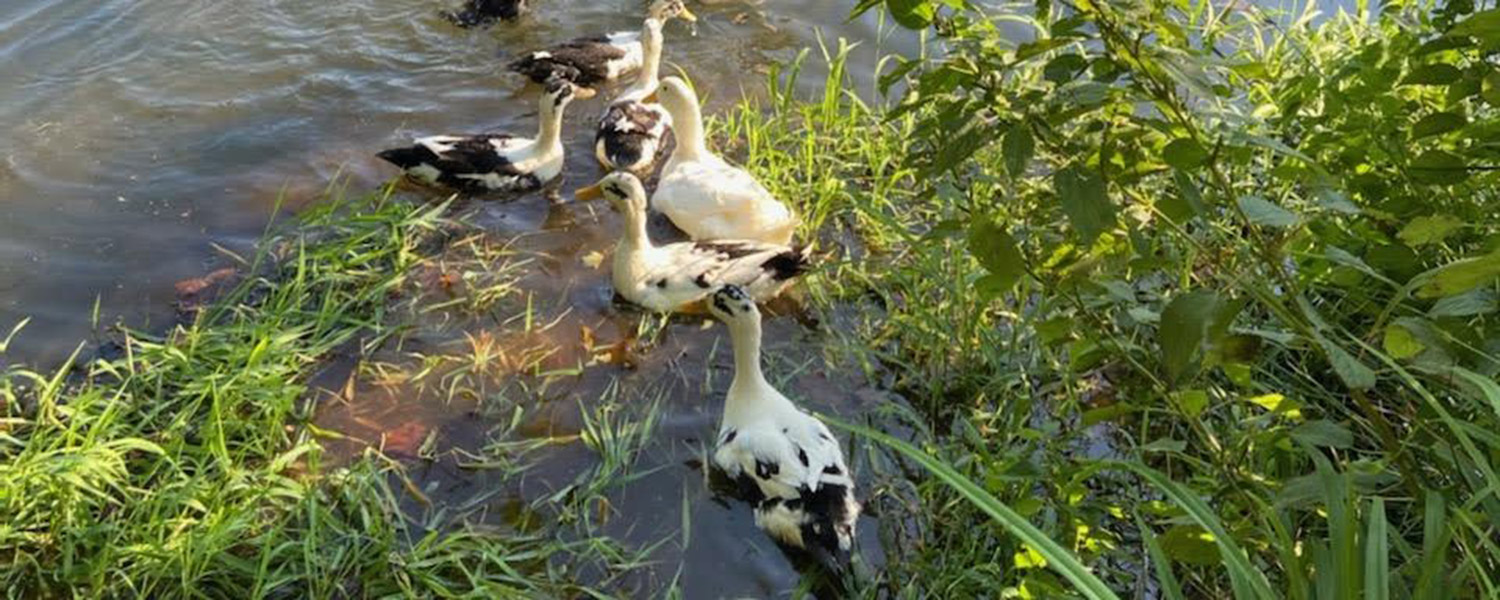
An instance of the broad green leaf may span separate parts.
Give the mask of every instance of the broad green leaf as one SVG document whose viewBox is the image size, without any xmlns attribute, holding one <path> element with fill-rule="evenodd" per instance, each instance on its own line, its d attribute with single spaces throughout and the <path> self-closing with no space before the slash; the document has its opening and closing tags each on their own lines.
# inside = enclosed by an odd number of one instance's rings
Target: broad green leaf
<svg viewBox="0 0 1500 600">
<path fill-rule="evenodd" d="M 1013 237 L 999 224 L 993 218 L 980 216 L 971 223 L 968 241 L 970 251 L 982 266 L 999 280 L 994 283 L 1007 290 L 1015 284 L 1025 272 L 1025 262 Z"/>
<path fill-rule="evenodd" d="M 903 456 L 920 464 L 945 484 L 953 489 L 1021 541 L 1032 548 L 1047 561 L 1048 567 L 1070 582 L 1084 597 L 1093 600 L 1118 600 L 1118 596 L 1071 553 L 987 491 L 937 458 L 905 442 L 869 428 L 845 423 L 824 417 L 830 424 L 895 450 Z"/>
<path fill-rule="evenodd" d="M 1300 223 L 1300 219 L 1297 215 L 1274 203 L 1259 196 L 1250 195 L 1241 197 L 1238 202 L 1240 207 L 1250 221 L 1256 225 L 1281 228 L 1294 227 Z"/>
<path fill-rule="evenodd" d="M 1219 550 L 1212 535 L 1203 528 L 1195 525 L 1177 525 L 1167 530 L 1160 538 L 1160 542 L 1167 555 L 1179 562 L 1202 566 L 1214 566 L 1220 563 Z"/>
<path fill-rule="evenodd" d="M 1103 179 L 1096 174 L 1077 166 L 1071 166 L 1054 173 L 1054 185 L 1064 212 L 1082 240 L 1085 244 L 1091 244 L 1102 233 L 1115 225 L 1116 207 L 1109 199 Z"/>
<path fill-rule="evenodd" d="M 1341 347 L 1320 335 L 1317 340 L 1324 350 L 1335 372 L 1348 388 L 1361 390 L 1373 388 L 1376 383 L 1376 375 L 1371 369 Z"/>
<path fill-rule="evenodd" d="M 1317 447 L 1351 448 L 1354 443 L 1354 437 L 1351 431 L 1342 425 L 1328 420 L 1316 420 L 1304 423 L 1298 426 L 1291 431 L 1292 438 Z"/>
<path fill-rule="evenodd" d="M 1461 183 L 1469 177 L 1466 162 L 1460 157 L 1444 150 L 1431 150 L 1420 155 L 1413 161 L 1410 169 L 1412 177 L 1418 181 L 1423 183 L 1447 185 Z"/>
<path fill-rule="evenodd" d="M 1203 390 L 1187 390 L 1172 393 L 1172 399 L 1184 417 L 1197 418 L 1208 407 L 1210 400 L 1208 393 Z"/>
<path fill-rule="evenodd" d="M 1475 13 L 1449 30 L 1450 35 L 1458 35 L 1471 36 L 1487 40 L 1492 40 L 1500 38 L 1500 9 L 1491 9 Z"/>
<path fill-rule="evenodd" d="M 1408 329 L 1398 324 L 1393 323 L 1387 326 L 1384 334 L 1383 347 L 1390 356 L 1397 359 L 1405 359 L 1413 357 L 1419 354 L 1425 349 L 1425 345 Z"/>
<path fill-rule="evenodd" d="M 1423 282 L 1416 294 L 1422 298 L 1440 298 L 1458 295 L 1492 281 L 1500 276 L 1500 249 L 1486 256 L 1458 260 L 1418 276 Z"/>
<path fill-rule="evenodd" d="M 1495 291 L 1485 288 L 1477 288 L 1471 291 L 1441 299 L 1428 311 L 1428 316 L 1433 318 L 1454 317 L 1470 317 L 1489 314 L 1497 311 L 1497 297 Z"/>
<path fill-rule="evenodd" d="M 1463 128 L 1468 122 L 1466 118 L 1461 115 L 1450 112 L 1438 112 L 1422 118 L 1412 126 L 1411 135 L 1414 140 L 1450 132 Z"/>
<path fill-rule="evenodd" d="M 1021 176 L 1032 159 L 1035 148 L 1034 140 L 1029 126 L 1024 122 L 1013 124 L 1007 132 L 1002 144 L 1003 157 L 1006 170 L 1013 178 Z"/>
<path fill-rule="evenodd" d="M 1174 182 L 1181 196 L 1196 215 L 1201 215 L 1207 214 L 1207 205 L 1201 191 L 1190 175 L 1178 170 L 1174 175 Z"/>
<path fill-rule="evenodd" d="M 892 16 L 899 24 L 908 29 L 923 29 L 930 25 L 936 13 L 936 4 L 930 0 L 886 0 L 886 5 Z"/>
<path fill-rule="evenodd" d="M 1398 233 L 1398 237 L 1409 246 L 1416 247 L 1428 244 L 1439 243 L 1445 239 L 1453 232 L 1463 227 L 1465 223 L 1450 215 L 1442 214 L 1419 217 L 1412 220 Z"/>
<path fill-rule="evenodd" d="M 1489 73 L 1483 80 L 1481 96 L 1487 103 L 1493 107 L 1500 107 L 1500 70 Z"/>
<path fill-rule="evenodd" d="M 1044 66 L 1044 78 L 1049 81 L 1060 84 L 1073 80 L 1080 72 L 1088 66 L 1088 62 L 1082 55 L 1071 53 L 1057 55 Z"/>
<path fill-rule="evenodd" d="M 1169 382 L 1175 383 L 1195 371 L 1203 353 L 1225 333 L 1229 324 L 1243 305 L 1227 301 L 1214 292 L 1206 291 L 1196 291 L 1179 295 L 1171 300 L 1161 314 L 1159 329 L 1159 344 L 1161 348 L 1163 365 Z"/>
<path fill-rule="evenodd" d="M 1451 65 L 1444 63 L 1436 63 L 1414 67 L 1402 81 L 1402 85 L 1446 85 L 1458 80 L 1462 77 L 1462 71 Z"/>
<path fill-rule="evenodd" d="M 1163 151 L 1163 160 L 1169 165 L 1184 170 L 1190 170 L 1202 165 L 1208 158 L 1209 154 L 1198 142 L 1189 138 L 1179 138 L 1168 144 Z"/>
</svg>

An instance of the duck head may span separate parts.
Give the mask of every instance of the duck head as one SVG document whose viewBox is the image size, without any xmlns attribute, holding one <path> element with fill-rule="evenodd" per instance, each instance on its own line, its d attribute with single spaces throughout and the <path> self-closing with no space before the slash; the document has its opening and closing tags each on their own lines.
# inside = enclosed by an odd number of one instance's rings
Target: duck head
<svg viewBox="0 0 1500 600">
<path fill-rule="evenodd" d="M 684 0 L 655 0 L 649 5 L 647 13 L 649 18 L 657 19 L 664 22 L 673 18 L 681 18 L 689 22 L 697 22 L 697 17 L 687 8 Z"/>
<path fill-rule="evenodd" d="M 622 171 L 616 171 L 606 176 L 594 185 L 578 190 L 575 194 L 578 199 L 588 200 L 602 197 L 608 200 L 612 208 L 618 212 L 628 215 L 644 215 L 647 207 L 647 197 L 643 184 L 635 175 Z"/>
<path fill-rule="evenodd" d="M 553 77 L 547 81 L 541 103 L 544 109 L 554 112 L 560 111 L 572 101 L 576 94 L 576 87 L 569 81 L 560 77 Z"/>
<path fill-rule="evenodd" d="M 754 325 L 759 323 L 761 317 L 759 309 L 754 301 L 745 290 L 736 285 L 729 284 L 723 286 L 712 295 L 707 303 L 708 311 L 716 318 L 733 328 L 748 325 Z"/>
</svg>

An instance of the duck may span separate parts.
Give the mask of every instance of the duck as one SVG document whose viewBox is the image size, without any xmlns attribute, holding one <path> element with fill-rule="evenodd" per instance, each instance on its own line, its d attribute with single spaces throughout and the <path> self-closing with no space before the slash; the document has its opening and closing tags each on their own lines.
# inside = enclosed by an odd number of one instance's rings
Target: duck
<svg viewBox="0 0 1500 600">
<path fill-rule="evenodd" d="M 566 78 L 579 87 L 585 96 L 592 96 L 602 84 L 613 82 L 640 69 L 644 65 L 645 53 L 642 42 L 643 31 L 630 31 L 575 39 L 546 49 L 531 52 L 509 64 L 507 68 L 540 84 L 554 77 Z M 682 0 L 654 0 L 648 10 L 648 16 L 664 23 L 672 18 L 680 18 L 693 23 L 697 18 L 686 6 Z"/>
<path fill-rule="evenodd" d="M 825 424 L 805 412 L 768 382 L 761 367 L 762 316 L 751 294 L 736 285 L 725 285 L 716 290 L 708 303 L 708 311 L 727 326 L 733 346 L 734 374 L 728 392 L 712 458 L 715 466 L 734 483 L 743 497 L 754 505 L 756 525 L 784 548 L 808 553 L 833 569 L 846 564 L 853 548 L 856 526 L 862 507 L 855 497 L 855 485 L 839 444 Z"/>
<path fill-rule="evenodd" d="M 727 284 L 739 286 L 758 301 L 767 301 L 778 295 L 810 266 L 810 249 L 744 240 L 725 240 L 706 242 L 680 242 L 657 246 L 647 235 L 646 196 L 643 184 L 635 175 L 621 170 L 606 176 L 597 184 L 614 209 L 623 215 L 624 231 L 616 247 L 612 265 L 612 282 L 616 292 L 627 301 L 655 312 L 668 313 L 695 309 L 716 289 Z"/>
<path fill-rule="evenodd" d="M 666 147 L 663 141 L 670 128 L 670 117 L 660 105 L 648 101 L 655 95 L 659 84 L 659 71 L 663 39 L 662 34 L 663 21 L 650 16 L 645 22 L 641 38 L 644 55 L 644 63 L 635 81 L 612 101 L 600 117 L 595 142 L 595 155 L 600 164 L 607 170 L 627 170 L 641 177 L 648 177 Z"/>
<path fill-rule="evenodd" d="M 536 138 L 524 138 L 502 133 L 470 135 L 444 135 L 418 138 L 414 145 L 380 152 L 378 157 L 401 168 L 407 176 L 422 182 L 470 193 L 500 192 L 522 193 L 536 190 L 559 176 L 563 169 L 565 154 L 561 138 L 562 121 L 566 106 L 574 99 L 575 87 L 567 81 L 552 80 L 539 100 L 539 132 Z"/>
<path fill-rule="evenodd" d="M 658 92 L 659 101 L 670 116 L 677 147 L 663 167 L 652 201 L 653 208 L 669 217 L 676 226 L 695 240 L 730 239 L 754 240 L 774 244 L 789 244 L 800 222 L 791 211 L 746 170 L 733 166 L 709 150 L 706 144 L 700 104 L 696 96 L 681 78 L 669 77 L 662 80 Z"/>
<path fill-rule="evenodd" d="M 467 0 L 462 10 L 456 11 L 443 11 L 442 16 L 455 25 L 462 28 L 470 28 L 487 26 L 499 21 L 510 21 L 515 19 L 527 9 L 527 0 Z"/>
</svg>

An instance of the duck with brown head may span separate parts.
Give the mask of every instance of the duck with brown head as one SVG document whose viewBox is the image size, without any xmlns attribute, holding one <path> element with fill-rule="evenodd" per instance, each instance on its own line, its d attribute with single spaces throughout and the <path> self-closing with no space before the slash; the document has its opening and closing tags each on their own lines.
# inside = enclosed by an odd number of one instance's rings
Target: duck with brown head
<svg viewBox="0 0 1500 600">
<path fill-rule="evenodd" d="M 584 96 L 589 97 L 602 85 L 613 82 L 638 71 L 644 66 L 646 57 L 642 31 L 627 31 L 576 39 L 541 50 L 529 52 L 508 64 L 507 68 L 539 83 L 555 77 L 565 77 L 584 90 Z M 696 18 L 681 0 L 655 0 L 648 9 L 648 18 L 664 23 L 675 17 L 694 22 Z"/>
<path fill-rule="evenodd" d="M 516 137 L 508 134 L 446 135 L 418 138 L 412 146 L 388 150 L 377 154 L 380 158 L 401 168 L 406 175 L 421 182 L 472 193 L 492 192 L 523 193 L 538 189 L 562 173 L 565 153 L 561 138 L 562 119 L 566 107 L 574 97 L 575 87 L 567 81 L 551 80 L 539 101 L 539 129 L 536 138 Z"/>
</svg>

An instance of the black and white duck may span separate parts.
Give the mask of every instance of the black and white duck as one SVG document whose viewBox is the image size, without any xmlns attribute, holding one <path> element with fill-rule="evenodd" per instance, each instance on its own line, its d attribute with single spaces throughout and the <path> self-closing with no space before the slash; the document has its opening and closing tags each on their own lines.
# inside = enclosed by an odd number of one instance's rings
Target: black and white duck
<svg viewBox="0 0 1500 600">
<path fill-rule="evenodd" d="M 520 16 L 527 8 L 527 0 L 467 0 L 461 10 L 455 11 L 444 11 L 442 14 L 447 20 L 460 27 L 469 28 L 487 26 L 499 21 L 511 21 Z"/>
<path fill-rule="evenodd" d="M 531 52 L 509 64 L 508 68 L 538 83 L 557 77 L 568 79 L 584 90 L 582 95 L 589 96 L 603 84 L 616 81 L 643 68 L 645 57 L 641 31 L 629 31 L 575 39 L 546 49 Z M 696 17 L 681 0 L 654 0 L 648 10 L 648 16 L 664 23 L 672 18 L 682 18 L 689 21 L 696 21 Z"/>
<path fill-rule="evenodd" d="M 810 258 L 807 248 L 740 240 L 723 240 L 707 242 L 681 242 L 658 246 L 652 243 L 647 233 L 647 196 L 641 181 L 629 172 L 617 171 L 603 178 L 597 185 L 615 210 L 623 214 L 624 231 L 617 245 L 612 265 L 612 281 L 618 294 L 630 302 L 657 312 L 671 312 L 690 308 L 706 299 L 718 288 L 731 283 L 758 301 L 766 301 L 778 295 L 796 278 L 808 269 Z"/>
<path fill-rule="evenodd" d="M 741 494 L 754 505 L 756 524 L 780 544 L 792 550 L 805 551 L 832 567 L 847 564 L 861 507 L 854 495 L 854 483 L 836 438 L 822 422 L 804 412 L 768 382 L 761 368 L 762 318 L 753 296 L 735 285 L 726 285 L 716 291 L 708 303 L 708 311 L 727 326 L 732 340 L 735 370 L 726 401 L 712 462 L 737 484 Z"/>
<path fill-rule="evenodd" d="M 644 55 L 643 65 L 635 81 L 612 101 L 601 116 L 595 142 L 595 156 L 605 169 L 629 171 L 641 177 L 649 177 L 653 167 L 666 147 L 663 140 L 670 129 L 670 117 L 664 108 L 652 100 L 659 85 L 659 72 L 663 41 L 661 20 L 651 17 L 646 19 L 641 38 Z"/>
<path fill-rule="evenodd" d="M 502 133 L 470 135 L 444 135 L 418 138 L 413 146 L 379 152 L 378 157 L 401 168 L 407 176 L 425 183 L 472 193 L 494 192 L 521 193 L 537 190 L 560 175 L 563 169 L 565 153 L 561 138 L 562 119 L 566 107 L 574 97 L 575 87 L 567 81 L 552 80 L 539 100 L 539 132 L 536 138 L 524 138 Z"/>
</svg>

